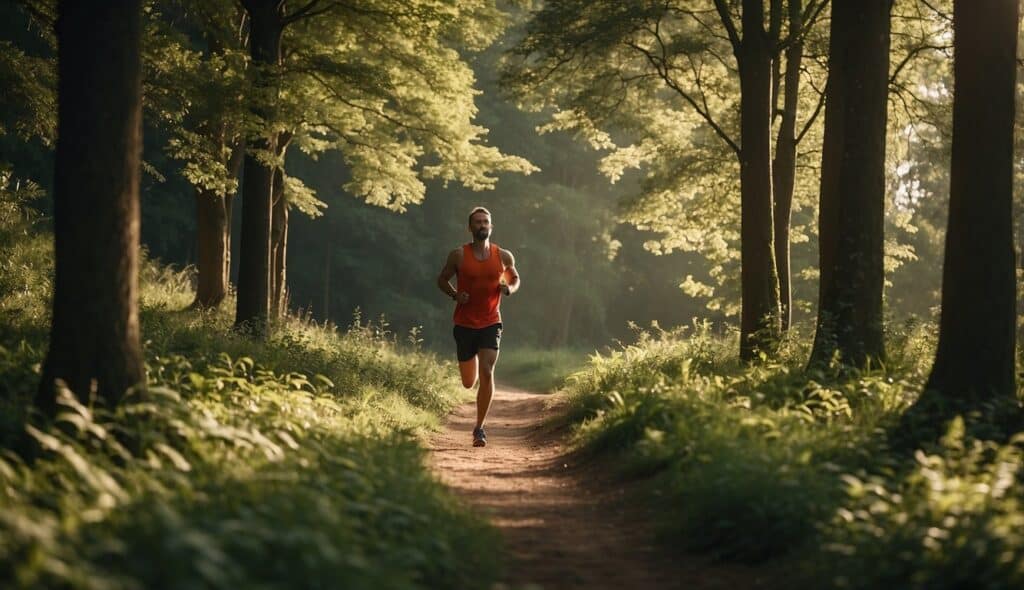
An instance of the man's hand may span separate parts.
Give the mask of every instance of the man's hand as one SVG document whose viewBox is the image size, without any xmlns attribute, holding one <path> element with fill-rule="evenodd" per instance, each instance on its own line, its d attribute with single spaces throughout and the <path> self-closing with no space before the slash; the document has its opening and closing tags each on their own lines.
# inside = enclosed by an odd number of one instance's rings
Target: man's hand
<svg viewBox="0 0 1024 590">
<path fill-rule="evenodd" d="M 509 296 L 511 293 L 509 285 L 502 280 L 502 281 L 499 285 L 499 291 L 505 296 Z"/>
<path fill-rule="evenodd" d="M 465 304 L 469 302 L 470 297 L 468 292 L 458 292 L 456 298 L 457 304 Z"/>
</svg>

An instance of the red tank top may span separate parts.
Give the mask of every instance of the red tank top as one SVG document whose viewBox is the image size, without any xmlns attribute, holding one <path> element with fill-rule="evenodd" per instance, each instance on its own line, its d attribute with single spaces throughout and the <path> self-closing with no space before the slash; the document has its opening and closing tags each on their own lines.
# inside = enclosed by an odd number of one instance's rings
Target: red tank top
<svg viewBox="0 0 1024 590">
<path fill-rule="evenodd" d="M 469 293 L 469 301 L 465 304 L 457 304 L 454 314 L 454 323 L 460 326 L 479 329 L 501 322 L 499 307 L 500 299 L 499 281 L 505 269 L 499 253 L 499 247 L 492 242 L 488 258 L 481 261 L 475 258 L 471 244 L 464 244 L 462 260 L 457 269 L 457 291 Z"/>
</svg>

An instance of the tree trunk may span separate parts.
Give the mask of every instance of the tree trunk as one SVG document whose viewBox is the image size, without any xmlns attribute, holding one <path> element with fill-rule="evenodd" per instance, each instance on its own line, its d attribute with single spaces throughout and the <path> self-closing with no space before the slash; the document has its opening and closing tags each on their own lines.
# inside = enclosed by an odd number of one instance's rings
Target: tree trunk
<svg viewBox="0 0 1024 590">
<path fill-rule="evenodd" d="M 221 196 L 215 192 L 196 187 L 197 209 L 197 251 L 198 255 L 196 296 L 193 306 L 201 309 L 218 307 L 228 293 L 230 267 L 230 237 L 233 194 Z M 240 171 L 245 145 L 239 144 L 233 148 L 227 166 L 236 178 Z"/>
<path fill-rule="evenodd" d="M 226 296 L 228 284 L 228 255 L 229 251 L 228 228 L 229 224 L 227 198 L 214 192 L 196 187 L 197 222 L 198 279 L 194 307 L 203 308 L 212 308 L 218 306 Z"/>
<path fill-rule="evenodd" d="M 946 237 L 939 339 L 936 357 L 925 391 L 908 413 L 912 416 L 929 418 L 931 430 L 957 413 L 976 409 L 999 412 L 986 417 L 999 420 L 1018 415 L 1015 380 L 1015 271 L 1012 218 L 1014 105 L 1018 10 L 1018 0 L 996 0 L 970 3 L 960 0 L 954 3 L 954 88 L 953 129 L 949 219 Z M 1000 413 L 1012 406 L 1010 413 Z"/>
<path fill-rule="evenodd" d="M 275 136 L 251 137 L 245 159 L 242 186 L 243 201 L 235 327 L 249 329 L 256 335 L 264 335 L 270 307 L 271 255 L 270 237 L 272 214 L 272 186 L 274 167 L 257 156 L 257 152 L 272 153 L 276 150 Z M 273 0 L 245 0 L 244 5 L 250 17 L 250 52 L 256 67 L 256 96 L 266 96 L 267 90 L 277 83 L 265 68 L 278 65 L 280 60 L 280 46 L 283 27 L 280 11 L 283 3 Z M 271 105 L 258 103 L 254 108 L 254 114 L 267 124 L 273 119 Z"/>
<path fill-rule="evenodd" d="M 790 236 L 791 214 L 795 180 L 796 150 L 796 119 L 799 95 L 800 70 L 803 54 L 801 0 L 789 0 L 790 37 L 792 41 L 786 51 L 785 94 L 772 169 L 773 175 L 774 219 L 774 242 L 776 263 L 780 286 L 781 328 L 787 332 L 792 322 L 792 286 L 790 262 Z"/>
<path fill-rule="evenodd" d="M 746 360 L 755 359 L 760 351 L 772 355 L 780 331 L 779 283 L 773 248 L 773 219 L 771 158 L 772 48 L 764 29 L 763 16 L 763 0 L 743 0 L 743 35 L 738 54 L 741 88 L 741 271 L 742 297 L 740 358 Z"/>
<path fill-rule="evenodd" d="M 281 317 L 287 310 L 286 306 L 287 300 L 286 261 L 289 214 L 289 210 L 284 188 L 285 184 L 284 167 L 285 153 L 294 134 L 288 131 L 283 131 L 278 134 L 275 149 L 275 154 L 279 162 L 279 167 L 275 169 L 272 185 L 272 194 L 273 204 L 271 234 L 271 261 L 272 265 L 271 286 L 271 311 L 274 318 Z"/>
<path fill-rule="evenodd" d="M 271 310 L 274 317 L 280 317 L 285 313 L 286 283 L 286 252 L 288 228 L 288 217 L 289 213 L 286 199 L 284 193 L 284 169 L 278 168 L 275 172 L 273 184 L 273 216 L 271 236 L 272 246 L 271 254 L 273 263 L 272 282 L 272 293 Z"/>
<path fill-rule="evenodd" d="M 225 232 L 225 240 L 227 247 L 224 258 L 225 285 L 226 289 L 230 285 L 231 263 L 231 242 L 233 219 L 233 203 L 238 192 L 237 190 L 226 195 L 224 203 L 226 223 Z M 246 140 L 240 137 L 232 149 L 228 165 L 234 179 L 238 179 L 242 171 L 242 167 L 246 150 Z"/>
<path fill-rule="evenodd" d="M 63 1 L 59 4 L 56 31 L 58 43 L 58 138 L 55 163 L 54 208 L 55 269 L 52 321 L 49 346 L 35 405 L 48 416 L 56 414 L 55 380 L 60 379 L 85 403 L 94 390 L 103 406 L 113 407 L 131 386 L 145 386 L 144 364 L 140 345 L 138 315 L 139 192 L 141 145 L 141 78 L 140 59 L 141 13 L 139 0 L 113 0 L 97 3 Z"/>
<path fill-rule="evenodd" d="M 332 244 L 329 233 L 324 255 L 323 284 L 323 290 L 322 319 L 325 323 L 330 319 L 330 291 L 331 269 L 331 256 Z"/>
<path fill-rule="evenodd" d="M 827 364 L 836 354 L 843 364 L 859 367 L 884 361 L 883 319 L 885 174 L 884 170 L 891 0 L 855 1 L 833 3 L 827 96 L 825 142 L 823 148 L 819 227 L 821 278 L 818 321 L 811 365 Z"/>
</svg>

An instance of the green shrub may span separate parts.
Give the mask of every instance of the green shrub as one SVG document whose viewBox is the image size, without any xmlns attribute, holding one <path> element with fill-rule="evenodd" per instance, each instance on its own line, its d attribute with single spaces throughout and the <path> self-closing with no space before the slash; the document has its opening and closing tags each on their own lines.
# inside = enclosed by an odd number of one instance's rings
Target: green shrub
<svg viewBox="0 0 1024 590">
<path fill-rule="evenodd" d="M 955 419 L 942 442 L 941 452 L 930 455 L 918 450 L 913 468 L 907 474 L 897 477 L 876 474 L 844 475 L 846 501 L 822 527 L 823 549 L 827 556 L 814 571 L 837 588 L 961 589 L 994 590 L 1024 587 L 1024 443 L 1024 432 L 1005 445 L 966 438 L 962 419 Z"/>
<path fill-rule="evenodd" d="M 734 335 L 717 336 L 698 323 L 690 331 L 642 333 L 637 343 L 592 359 L 586 369 L 570 377 L 567 388 L 577 426 L 576 443 L 591 453 L 616 453 L 626 474 L 657 476 L 649 483 L 665 515 L 660 526 L 663 537 L 724 558 L 751 561 L 796 554 L 796 548 L 814 547 L 820 522 L 828 520 L 845 498 L 842 473 L 893 463 L 886 451 L 886 430 L 911 400 L 919 384 L 919 375 L 883 369 L 872 372 L 804 372 L 803 365 L 807 349 L 795 336 L 785 343 L 777 360 L 744 365 L 736 361 Z"/>
</svg>

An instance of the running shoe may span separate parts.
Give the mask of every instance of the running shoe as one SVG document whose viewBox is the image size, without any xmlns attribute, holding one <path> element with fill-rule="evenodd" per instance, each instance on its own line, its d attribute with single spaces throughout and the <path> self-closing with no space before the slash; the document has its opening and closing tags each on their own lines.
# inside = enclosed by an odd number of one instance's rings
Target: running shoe
<svg viewBox="0 0 1024 590">
<path fill-rule="evenodd" d="M 486 435 L 484 431 L 483 427 L 476 427 L 473 431 L 473 447 L 482 447 L 486 446 Z"/>
</svg>

